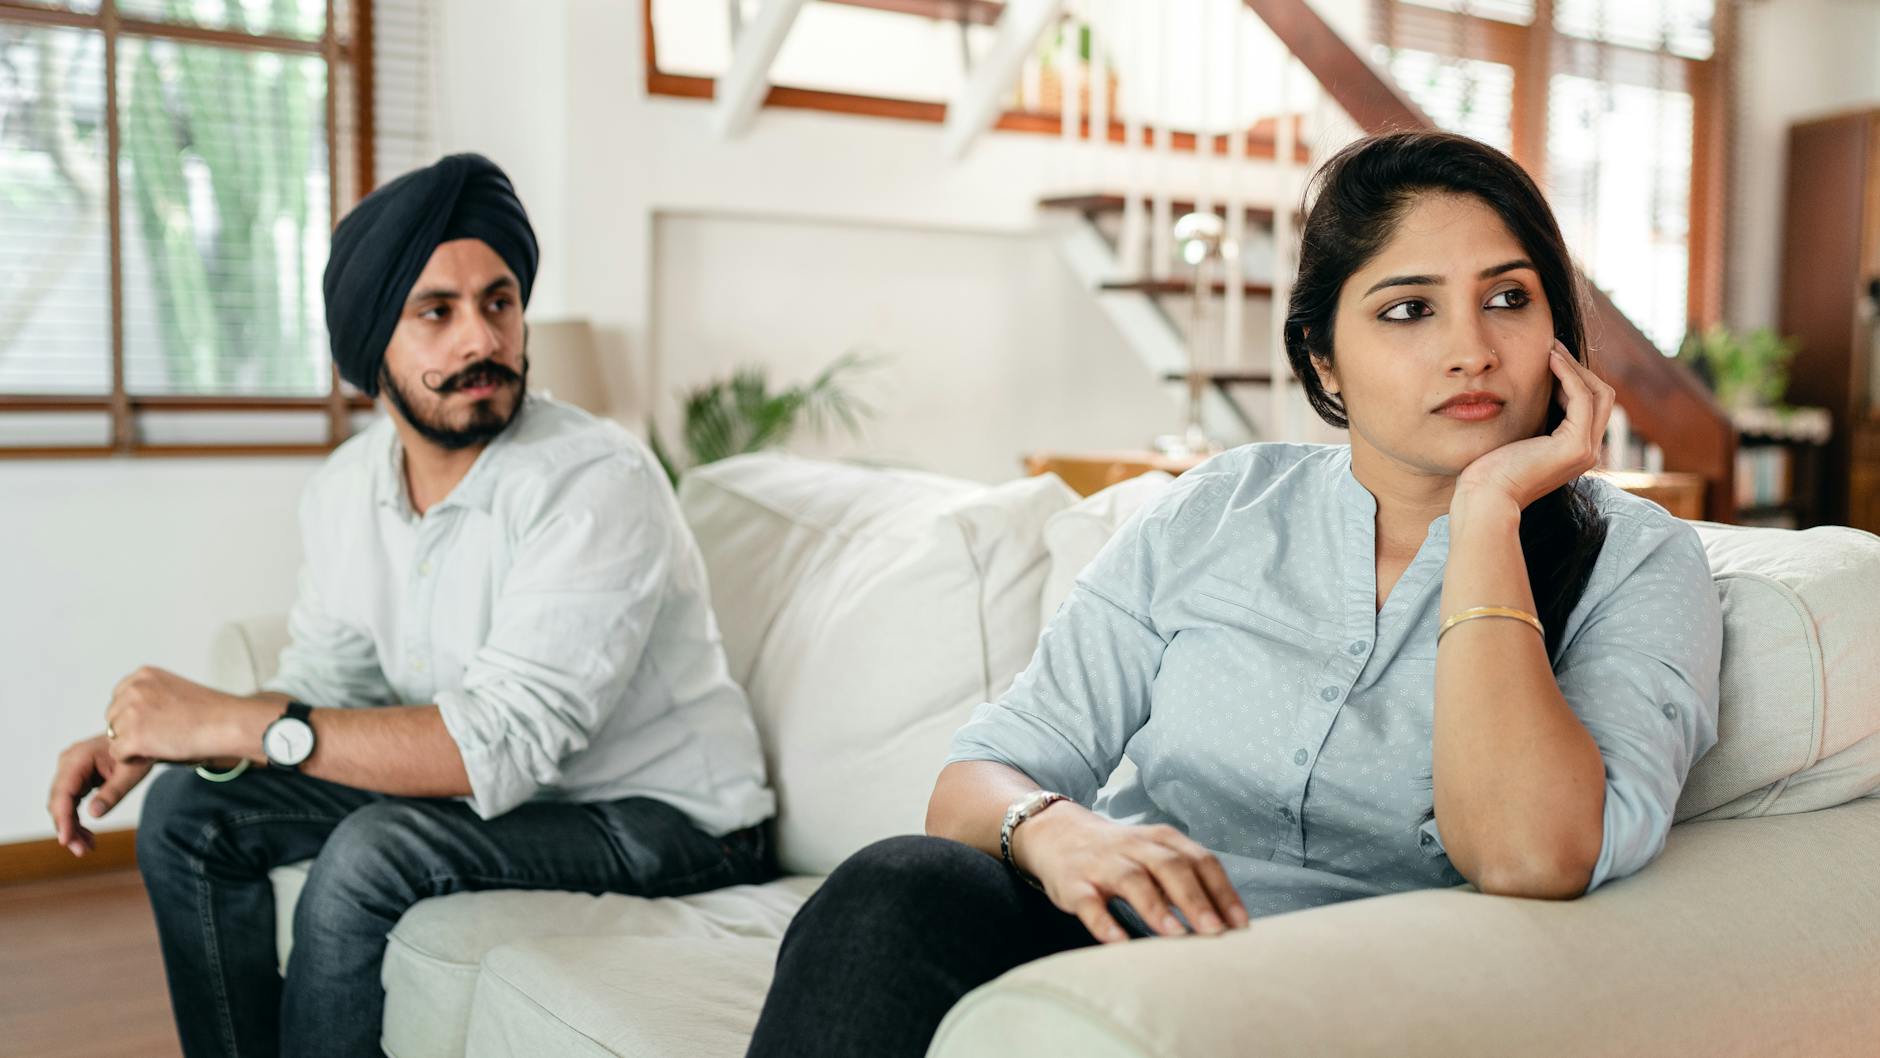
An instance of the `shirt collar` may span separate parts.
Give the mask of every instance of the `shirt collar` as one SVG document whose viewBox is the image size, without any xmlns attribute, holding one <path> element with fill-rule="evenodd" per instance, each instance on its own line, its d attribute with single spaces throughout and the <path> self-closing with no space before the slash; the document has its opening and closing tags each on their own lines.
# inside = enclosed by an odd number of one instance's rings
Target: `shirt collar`
<svg viewBox="0 0 1880 1058">
<path fill-rule="evenodd" d="M 1374 527 L 1377 510 L 1375 496 L 1355 477 L 1351 445 L 1340 446 L 1336 462 L 1337 488 L 1341 498 L 1357 515 L 1369 520 Z M 1449 515 L 1445 512 L 1431 522 L 1426 532 L 1426 537 L 1436 537 L 1447 540 L 1449 526 Z"/>
<path fill-rule="evenodd" d="M 487 511 L 497 476 L 490 468 L 490 464 L 501 462 L 522 426 L 522 419 L 538 398 L 533 394 L 527 394 L 510 425 L 486 445 L 463 478 L 445 498 L 430 509 L 435 510 L 451 507 L 464 507 Z M 375 492 L 378 504 L 391 509 L 409 520 L 417 517 L 406 488 L 404 470 L 404 449 L 395 426 L 387 421 L 387 439 L 379 460 L 380 471 Z"/>
</svg>

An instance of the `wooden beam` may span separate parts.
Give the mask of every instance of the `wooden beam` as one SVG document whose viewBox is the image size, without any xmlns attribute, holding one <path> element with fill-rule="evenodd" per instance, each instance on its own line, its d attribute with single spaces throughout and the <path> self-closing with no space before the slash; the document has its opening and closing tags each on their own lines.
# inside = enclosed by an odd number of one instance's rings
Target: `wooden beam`
<svg viewBox="0 0 1880 1058">
<path fill-rule="evenodd" d="M 1243 0 L 1359 126 L 1370 133 L 1401 129 L 1434 128 L 1435 124 L 1392 83 L 1380 75 L 1304 0 Z"/>
<path fill-rule="evenodd" d="M 353 203 L 374 190 L 376 185 L 375 131 L 376 124 L 375 29 L 372 0 L 352 0 L 352 27 L 347 41 L 353 90 L 354 175 Z M 336 213 L 330 220 L 336 226 L 339 218 Z M 337 185 L 337 177 L 329 177 Z M 329 95 L 334 90 L 329 83 Z"/>
<path fill-rule="evenodd" d="M 713 116 L 713 128 L 722 138 L 735 138 L 746 130 L 759 109 L 770 86 L 769 71 L 793 23 L 805 0 L 766 0 L 765 4 L 743 30 L 726 73 L 720 78 Z"/>
<path fill-rule="evenodd" d="M 1511 154 L 1527 171 L 1537 185 L 1546 186 L 1546 136 L 1551 83 L 1554 0 L 1536 0 L 1533 23 L 1522 29 L 1522 52 L 1518 61 L 1508 64 L 1515 71 L 1511 119 Z"/>
<path fill-rule="evenodd" d="M 946 156 L 961 158 L 977 137 L 989 128 L 1000 115 L 1004 96 L 1016 79 L 1025 60 L 1040 36 L 1059 12 L 1063 0 L 1012 0 L 998 24 L 996 40 L 986 56 L 969 76 L 947 109 L 942 143 Z"/>
</svg>

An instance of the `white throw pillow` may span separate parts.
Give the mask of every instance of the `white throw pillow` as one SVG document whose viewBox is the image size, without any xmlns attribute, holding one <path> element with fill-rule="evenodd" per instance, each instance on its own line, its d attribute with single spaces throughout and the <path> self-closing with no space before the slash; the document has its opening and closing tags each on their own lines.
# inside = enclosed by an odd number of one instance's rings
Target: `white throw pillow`
<svg viewBox="0 0 1880 1058">
<path fill-rule="evenodd" d="M 1677 820 L 1728 818 L 1813 811 L 1880 792 L 1880 608 L 1880 537 L 1849 527 L 1827 526 L 1800 531 L 1694 522 L 1706 549 L 1723 605 L 1724 634 L 1719 741 L 1693 768 L 1678 805 Z"/>
<path fill-rule="evenodd" d="M 954 733 L 975 706 L 1001 694 L 1032 654 L 1039 633 L 1038 600 L 1048 566 L 1041 533 L 1047 517 L 1069 506 L 1076 496 L 1054 475 L 1021 479 L 990 487 L 921 475 L 759 453 L 695 470 L 683 482 L 680 501 L 704 554 L 731 668 L 751 696 L 779 803 L 779 852 L 783 868 L 793 873 L 826 873 L 860 847 L 885 836 L 920 832 L 933 782 Z"/>
<path fill-rule="evenodd" d="M 1050 518 L 1044 529 L 1045 545 L 1050 554 L 1050 567 L 1040 602 L 1041 629 L 1051 618 L 1067 596 L 1076 578 L 1120 527 L 1135 511 L 1168 489 L 1175 478 L 1164 471 L 1149 471 L 1096 492 Z"/>
</svg>

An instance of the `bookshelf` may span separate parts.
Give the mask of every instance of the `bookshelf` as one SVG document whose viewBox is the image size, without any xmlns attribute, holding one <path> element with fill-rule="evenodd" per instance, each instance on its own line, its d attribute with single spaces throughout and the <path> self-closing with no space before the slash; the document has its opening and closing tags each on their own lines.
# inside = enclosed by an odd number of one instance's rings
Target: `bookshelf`
<svg viewBox="0 0 1880 1058">
<path fill-rule="evenodd" d="M 1793 408 L 1744 408 L 1730 413 L 1738 435 L 1735 485 L 1738 524 L 1801 529 L 1821 524 L 1824 453 L 1834 431 L 1829 409 L 1818 407 Z"/>
</svg>

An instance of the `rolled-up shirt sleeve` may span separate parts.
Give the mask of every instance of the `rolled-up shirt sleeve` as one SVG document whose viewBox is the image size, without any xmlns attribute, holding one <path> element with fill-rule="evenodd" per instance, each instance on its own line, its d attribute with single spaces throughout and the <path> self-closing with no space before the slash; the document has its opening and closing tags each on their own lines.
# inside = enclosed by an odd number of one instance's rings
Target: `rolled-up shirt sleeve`
<svg viewBox="0 0 1880 1058">
<path fill-rule="evenodd" d="M 1612 590 L 1599 601 L 1566 649 L 1555 675 L 1565 699 L 1597 743 L 1604 761 L 1606 779 L 1602 845 L 1586 891 L 1641 869 L 1661 852 L 1690 767 L 1717 742 L 1723 614 L 1705 551 L 1695 529 L 1683 521 L 1614 519 L 1613 529 L 1634 535 L 1623 553 L 1637 557 Z"/>
<path fill-rule="evenodd" d="M 1172 513 L 1190 490 L 1181 482 L 1127 520 L 1075 582 L 1066 599 L 1046 625 L 1030 663 L 1000 699 L 980 705 L 954 737 L 946 763 L 983 759 L 1013 767 L 1044 787 L 1089 805 L 1121 760 L 1128 741 L 1150 716 L 1152 685 L 1167 644 L 1151 617 L 1161 536 Z"/>
<path fill-rule="evenodd" d="M 646 465 L 609 458 L 580 469 L 518 534 L 515 560 L 498 594 L 488 635 L 467 666 L 461 687 L 436 695 L 442 717 L 463 758 L 471 788 L 470 806 L 483 818 L 493 818 L 521 804 L 558 780 L 564 761 L 581 750 L 624 699 L 648 643 L 669 584 L 676 509 L 652 486 Z"/>
</svg>

